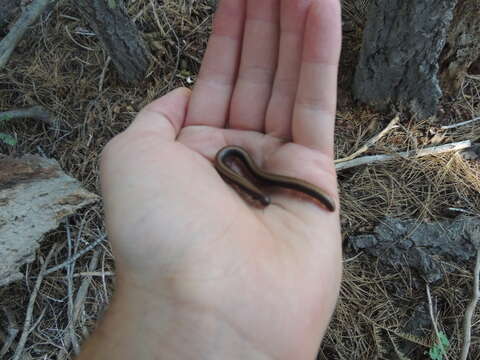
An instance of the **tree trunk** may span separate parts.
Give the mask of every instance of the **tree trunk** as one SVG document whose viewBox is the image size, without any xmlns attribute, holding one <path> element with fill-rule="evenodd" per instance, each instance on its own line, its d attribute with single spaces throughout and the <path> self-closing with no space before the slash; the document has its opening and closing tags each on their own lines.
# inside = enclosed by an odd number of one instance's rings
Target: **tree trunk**
<svg viewBox="0 0 480 360">
<path fill-rule="evenodd" d="M 143 79 L 149 66 L 149 60 L 150 54 L 139 32 L 128 16 L 122 0 L 78 0 L 79 8 L 98 37 L 103 44 L 123 81 L 128 82 L 132 82 L 139 81 Z"/>
<path fill-rule="evenodd" d="M 2 31 L 4 27 L 8 24 L 15 14 L 18 14 L 20 11 L 20 0 L 0 0 L 0 31 Z"/>
<path fill-rule="evenodd" d="M 353 90 L 356 98 L 377 108 L 383 110 L 392 104 L 397 106 L 401 109 L 405 108 L 413 112 L 419 118 L 427 118 L 435 115 L 438 103 L 442 95 L 437 76 L 438 70 L 438 60 L 446 41 L 447 31 L 453 17 L 453 10 L 458 0 L 372 0 L 359 61 L 356 71 Z"/>
<path fill-rule="evenodd" d="M 453 94 L 457 94 L 469 69 L 475 61 L 480 59 L 480 2 L 477 0 L 459 0 L 455 13 L 442 57 L 441 65 L 442 71 L 442 81 L 443 89 Z"/>
</svg>

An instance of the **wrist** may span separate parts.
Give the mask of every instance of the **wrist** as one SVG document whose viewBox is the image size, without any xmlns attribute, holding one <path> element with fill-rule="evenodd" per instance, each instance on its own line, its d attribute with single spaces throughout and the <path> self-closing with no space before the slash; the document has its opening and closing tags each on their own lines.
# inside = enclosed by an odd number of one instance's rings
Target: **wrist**
<svg viewBox="0 0 480 360">
<path fill-rule="evenodd" d="M 219 359 L 258 359 L 264 360 L 272 359 L 254 344 L 250 342 L 246 336 L 225 321 L 213 310 L 193 304 L 177 302 L 167 296 L 152 294 L 130 284 L 119 281 L 112 303 L 99 327 L 79 359 L 96 360 L 114 358 L 119 360 L 126 359 L 147 359 L 176 360 L 206 358 L 214 360 Z"/>
</svg>

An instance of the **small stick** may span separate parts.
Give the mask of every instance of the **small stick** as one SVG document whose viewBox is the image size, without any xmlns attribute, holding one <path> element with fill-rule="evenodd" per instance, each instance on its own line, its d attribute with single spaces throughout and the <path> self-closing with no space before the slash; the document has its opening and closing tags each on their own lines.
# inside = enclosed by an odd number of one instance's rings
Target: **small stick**
<svg viewBox="0 0 480 360">
<path fill-rule="evenodd" d="M 13 343 L 19 331 L 14 315 L 5 307 L 2 307 L 2 309 L 5 314 L 7 318 L 9 323 L 8 332 L 8 336 L 3 340 L 4 344 L 1 350 L 0 351 L 0 358 L 3 358 L 6 354 Z"/>
<path fill-rule="evenodd" d="M 166 37 L 166 33 L 161 24 L 157 13 L 157 9 L 153 0 L 150 0 L 150 6 L 154 9 L 152 10 L 157 26 L 159 29 L 162 37 Z"/>
<path fill-rule="evenodd" d="M 365 152 L 372 146 L 388 132 L 393 129 L 398 127 L 397 125 L 400 119 L 398 115 L 390 121 L 390 122 L 385 129 L 384 129 L 379 133 L 366 142 L 361 148 L 352 154 L 346 157 L 339 159 L 335 160 L 334 164 L 345 162 L 353 159 L 357 157 L 361 154 Z"/>
<path fill-rule="evenodd" d="M 77 340 L 75 335 L 74 328 L 75 324 L 78 319 L 86 298 L 88 290 L 92 280 L 92 277 L 88 277 L 83 279 L 82 283 L 77 293 L 75 300 L 72 305 L 72 311 L 69 310 L 69 323 L 70 333 L 67 332 L 64 338 L 64 345 L 65 351 L 62 355 L 62 359 L 68 357 L 68 353 L 67 349 L 72 345 L 74 354 L 78 356 L 80 352 L 80 347 Z M 101 251 L 96 250 L 90 262 L 89 267 L 89 271 L 94 271 L 98 264 L 98 259 Z"/>
<path fill-rule="evenodd" d="M 466 360 L 468 355 L 471 343 L 471 332 L 472 320 L 475 309 L 480 296 L 480 290 L 479 285 L 480 279 L 480 249 L 477 250 L 476 263 L 474 273 L 473 291 L 473 295 L 471 301 L 467 307 L 465 314 L 463 325 L 464 331 L 464 339 L 462 352 L 461 356 L 461 360 Z"/>
<path fill-rule="evenodd" d="M 37 19 L 45 10 L 48 5 L 52 0 L 34 0 L 28 8 L 26 8 L 16 23 L 12 27 L 9 32 L 0 43 L 0 71 L 4 68 L 18 43 L 23 37 L 29 26 L 33 24 Z"/>
<path fill-rule="evenodd" d="M 480 216 L 480 213 L 477 213 L 466 210 L 465 209 L 457 208 L 456 208 L 451 207 L 446 209 L 453 212 L 459 212 L 471 215 Z"/>
<path fill-rule="evenodd" d="M 105 298 L 106 300 L 107 298 L 107 304 L 109 298 L 108 293 L 106 279 L 106 275 L 102 276 L 102 282 Z M 104 269 L 105 269 L 106 251 L 104 251 L 102 255 L 102 259 L 101 270 L 103 273 L 106 273 Z"/>
<path fill-rule="evenodd" d="M 44 122 L 48 124 L 53 125 L 54 121 L 51 113 L 44 108 L 40 106 L 33 106 L 33 107 L 3 112 L 0 112 L 0 122 L 14 119 L 23 118 L 30 118 Z"/>
<path fill-rule="evenodd" d="M 74 305 L 73 317 L 72 321 L 75 322 L 79 319 L 80 313 L 83 308 L 88 291 L 92 281 L 92 277 L 88 277 L 83 279 L 82 283 L 77 293 Z M 97 249 L 93 255 L 90 261 L 89 267 L 89 271 L 95 270 L 97 266 L 100 253 L 100 249 Z M 80 348 L 77 341 L 77 347 L 74 346 L 73 349 L 76 356 L 78 356 L 80 352 Z"/>
<path fill-rule="evenodd" d="M 46 274 L 46 269 L 55 251 L 56 251 L 57 245 L 55 244 L 51 249 L 42 265 L 29 301 L 23 327 L 23 331 L 13 357 L 12 360 L 19 360 L 23 354 L 24 348 L 31 330 L 31 325 L 33 310 L 38 292 L 40 288 L 42 281 Z"/>
<path fill-rule="evenodd" d="M 81 277 L 89 276 L 90 277 L 108 277 L 117 275 L 113 272 L 109 271 L 101 272 L 103 271 L 94 271 L 92 272 L 83 272 L 77 273 L 73 275 L 74 278 Z"/>
<path fill-rule="evenodd" d="M 365 156 L 360 158 L 355 159 L 336 164 L 336 170 L 338 171 L 350 168 L 374 163 L 385 162 L 397 159 L 398 157 L 407 158 L 415 158 L 427 156 L 432 155 L 436 155 L 448 152 L 460 150 L 468 148 L 472 145 L 470 140 L 460 142 L 447 144 L 439 146 L 426 148 L 416 151 L 409 151 L 401 152 L 393 154 Z"/>
<path fill-rule="evenodd" d="M 141 17 L 142 17 L 148 8 L 153 5 L 151 2 L 150 4 L 146 4 L 143 9 L 138 12 L 132 19 L 133 23 L 134 23 Z"/>
<path fill-rule="evenodd" d="M 441 127 L 442 130 L 445 130 L 454 128 L 459 127 L 473 123 L 477 121 L 480 121 L 480 117 L 478 117 L 471 120 L 466 121 L 455 124 L 444 126 Z"/>
<path fill-rule="evenodd" d="M 69 319 L 65 342 L 67 344 L 66 347 L 71 343 L 76 355 L 78 355 L 79 350 L 79 346 L 78 341 L 76 337 L 75 330 L 75 323 L 73 314 L 74 312 L 73 287 L 73 274 L 75 266 L 75 261 L 71 261 L 73 262 L 67 267 L 68 293 L 68 317 Z M 72 241 L 69 225 L 67 221 L 66 227 L 66 231 L 68 243 L 68 258 L 71 258 L 73 246 Z"/>
<path fill-rule="evenodd" d="M 85 301 L 89 287 L 92 281 L 92 277 L 88 277 L 83 279 L 82 283 L 77 293 L 74 306 L 74 316 L 73 320 L 76 321 L 79 316 Z M 97 249 L 91 259 L 88 270 L 92 272 L 96 269 L 99 260 L 100 254 L 100 249 Z"/>
<path fill-rule="evenodd" d="M 433 308 L 431 295 L 429 286 L 427 283 L 426 287 L 427 295 L 428 299 L 429 311 L 432 322 L 434 329 L 438 342 L 438 343 L 443 355 L 445 355 L 445 358 L 448 360 L 446 353 L 446 349 L 444 347 L 442 342 L 441 341 L 440 334 L 436 321 L 434 314 Z"/>
<path fill-rule="evenodd" d="M 104 80 L 106 75 L 106 73 L 108 69 L 108 67 L 111 61 L 111 57 L 109 56 L 106 61 L 101 74 L 99 82 L 99 92 L 101 93 L 103 89 Z"/>
<path fill-rule="evenodd" d="M 90 251 L 106 239 L 106 235 L 104 235 L 89 245 L 84 249 L 80 251 L 63 263 L 46 270 L 45 275 L 48 275 L 61 269 L 69 265 Z"/>
</svg>

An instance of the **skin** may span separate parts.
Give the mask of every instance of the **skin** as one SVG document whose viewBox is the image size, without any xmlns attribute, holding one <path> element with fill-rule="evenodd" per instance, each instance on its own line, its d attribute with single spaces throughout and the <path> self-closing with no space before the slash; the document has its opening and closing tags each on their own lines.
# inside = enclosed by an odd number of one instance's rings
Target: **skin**
<svg viewBox="0 0 480 360">
<path fill-rule="evenodd" d="M 213 165 L 215 154 L 224 146 L 235 145 L 245 148 L 260 167 L 272 173 L 297 177 L 323 189 L 338 204 L 336 176 L 333 161 L 333 134 L 336 103 L 336 82 L 341 39 L 340 6 L 338 0 L 222 0 L 220 4 L 199 77 L 193 92 L 180 88 L 155 101 L 142 110 L 129 128 L 110 142 L 102 154 L 101 179 L 108 231 L 116 261 L 117 273 L 116 293 L 100 325 L 87 342 L 79 359 L 314 359 L 334 309 L 341 279 L 341 240 L 338 210 L 330 212 L 294 192 L 275 188 L 268 189 L 273 203 L 264 208 L 253 207 L 219 176 Z"/>
</svg>

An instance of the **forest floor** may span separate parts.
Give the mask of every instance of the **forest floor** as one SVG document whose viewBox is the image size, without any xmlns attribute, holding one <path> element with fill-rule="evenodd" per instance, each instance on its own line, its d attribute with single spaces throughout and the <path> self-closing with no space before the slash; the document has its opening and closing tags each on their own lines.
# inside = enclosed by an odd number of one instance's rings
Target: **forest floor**
<svg viewBox="0 0 480 360">
<path fill-rule="evenodd" d="M 103 146 L 114 136 L 126 128 L 141 108 L 154 99 L 179 86 L 191 87 L 197 74 L 210 31 L 213 12 L 212 1 L 165 0 L 160 2 L 145 0 L 130 1 L 129 11 L 148 42 L 156 59 L 146 79 L 136 86 L 128 86 L 120 82 L 108 57 L 80 15 L 73 1 L 64 0 L 58 2 L 27 35 L 17 48 L 6 70 L 0 72 L 0 112 L 39 104 L 50 110 L 61 121 L 58 130 L 34 120 L 16 121 L 1 125 L 0 131 L 14 136 L 18 140 L 15 146 L 0 145 L 0 153 L 15 155 L 38 153 L 58 160 L 65 171 L 82 182 L 88 190 L 99 194 L 98 161 Z M 375 165 L 357 167 L 339 172 L 344 246 L 344 279 L 337 309 L 321 348 L 319 359 L 400 359 L 399 352 L 405 353 L 404 359 L 429 359 L 428 351 L 436 346 L 437 338 L 430 322 L 421 338 L 404 332 L 404 325 L 423 308 L 429 319 L 427 290 L 424 282 L 407 266 L 393 268 L 380 264 L 377 258 L 353 250 L 348 240 L 353 235 L 370 233 L 386 216 L 430 222 L 460 215 L 447 210 L 454 207 L 471 214 L 480 214 L 480 164 L 462 158 L 453 152 L 442 155 L 392 161 Z M 67 359 L 78 350 L 78 346 L 95 325 L 112 294 L 115 269 L 108 242 L 104 241 L 96 248 L 76 261 L 73 276 L 68 277 L 64 269 L 44 277 L 33 310 L 33 328 L 28 336 L 22 359 Z M 400 126 L 388 133 L 367 154 L 391 153 L 457 141 L 480 139 L 480 126 L 466 126 L 443 131 L 439 126 L 457 123 L 480 116 L 480 76 L 467 77 L 457 98 L 444 98 L 438 117 L 430 121 L 417 121 L 405 114 L 400 114 Z M 336 158 L 342 158 L 351 154 L 385 127 L 396 114 L 377 112 L 354 101 L 351 92 L 353 75 L 361 46 L 365 10 L 349 8 L 344 13 L 345 31 L 339 83 L 339 96 L 336 126 Z M 64 262 L 68 257 L 67 238 L 75 242 L 77 252 L 104 235 L 102 207 L 99 203 L 70 218 L 43 241 L 35 262 L 25 267 L 25 279 L 0 289 L 0 333 L 16 328 L 21 333 L 31 293 L 43 261 L 54 244 L 59 245 L 50 266 Z M 449 340 L 448 359 L 458 359 L 463 340 L 462 323 L 466 306 L 471 299 L 473 262 L 451 264 L 456 270 L 446 275 L 443 281 L 430 286 L 435 323 Z M 471 359 L 480 359 L 480 307 L 473 323 Z M 11 358 L 18 343 L 18 335 L 5 358 Z M 75 304 L 75 311 L 69 310 L 68 302 Z M 6 318 L 7 312 L 16 324 Z"/>
</svg>

